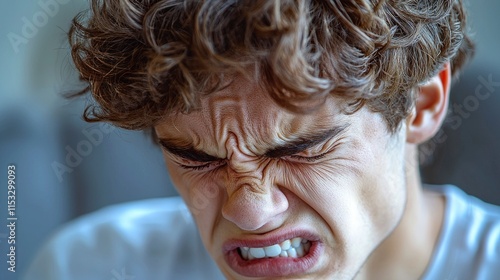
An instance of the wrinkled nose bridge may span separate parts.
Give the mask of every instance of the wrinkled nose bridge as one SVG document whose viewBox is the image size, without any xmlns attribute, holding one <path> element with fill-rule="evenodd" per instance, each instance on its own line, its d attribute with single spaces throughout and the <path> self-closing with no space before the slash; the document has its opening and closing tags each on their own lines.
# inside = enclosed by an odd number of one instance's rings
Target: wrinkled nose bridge
<svg viewBox="0 0 500 280">
<path fill-rule="evenodd" d="M 272 221 L 274 217 L 284 212 L 288 207 L 288 202 L 283 193 L 273 186 L 273 179 L 268 171 L 267 165 L 269 161 L 264 160 L 248 151 L 243 147 L 238 146 L 237 138 L 233 135 L 228 138 L 226 145 L 228 158 L 227 165 L 227 176 L 224 182 L 227 193 L 227 198 L 222 208 L 222 213 L 223 217 L 240 228 L 248 231 L 257 230 Z"/>
<path fill-rule="evenodd" d="M 232 172 L 237 176 L 249 176 L 258 178 L 262 180 L 262 175 L 260 174 L 261 170 L 259 163 L 259 159 L 257 158 L 246 156 L 239 153 L 232 153 L 232 154 L 228 161 L 228 166 L 231 172 Z"/>
<path fill-rule="evenodd" d="M 255 155 L 250 155 L 250 151 L 246 151 L 238 145 L 237 137 L 231 133 L 226 142 L 226 148 L 228 156 L 228 166 L 231 171 L 239 175 L 248 175 L 253 174 L 252 176 L 262 177 L 257 175 L 259 171 L 259 157 Z"/>
<path fill-rule="evenodd" d="M 262 168 L 258 168 L 258 164 L 252 163 L 238 163 L 234 164 L 228 163 L 229 166 L 227 170 L 224 186 L 229 197 L 233 197 L 235 193 L 255 196 L 258 195 L 265 195 L 270 192 L 271 186 L 271 182 L 270 178 L 265 178 Z"/>
<path fill-rule="evenodd" d="M 227 177 L 225 181 L 225 187 L 228 195 L 222 209 L 222 213 L 223 217 L 240 228 L 249 231 L 260 229 L 265 225 L 272 222 L 273 218 L 287 210 L 288 206 L 288 202 L 284 194 L 274 184 L 269 171 L 265 166 L 265 161 L 260 161 L 254 158 L 252 161 L 234 160 L 236 158 L 231 158 L 233 164 L 228 169 Z"/>
<path fill-rule="evenodd" d="M 265 178 L 270 175 L 265 173 L 265 162 L 256 157 L 247 156 L 239 152 L 236 152 L 231 155 L 228 161 L 226 184 L 227 191 L 229 195 L 238 190 L 243 188 L 245 192 L 248 192 L 258 194 L 264 194 L 269 191 L 272 178 Z"/>
<path fill-rule="evenodd" d="M 234 196 L 237 191 L 239 195 L 244 194 L 247 196 L 251 196 L 260 199 L 269 194 L 270 190 L 270 186 L 267 186 L 262 182 L 252 178 L 246 178 L 241 182 L 235 182 L 235 184 L 232 189 L 232 191 L 228 192 L 229 196 L 234 197 Z"/>
</svg>

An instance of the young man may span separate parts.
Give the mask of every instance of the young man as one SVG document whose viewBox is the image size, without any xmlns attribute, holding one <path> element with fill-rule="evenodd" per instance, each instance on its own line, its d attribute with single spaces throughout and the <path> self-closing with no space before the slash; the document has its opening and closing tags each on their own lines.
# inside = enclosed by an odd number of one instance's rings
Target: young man
<svg viewBox="0 0 500 280">
<path fill-rule="evenodd" d="M 423 189 L 418 172 L 417 147 L 437 132 L 446 114 L 451 81 L 473 50 L 466 31 L 462 1 L 265 1 L 169 1 L 97 0 L 92 2 L 92 11 L 86 20 L 75 20 L 70 37 L 75 64 L 98 104 L 85 112 L 90 121 L 107 121 L 127 129 L 152 129 L 163 151 L 171 178 L 193 216 L 205 247 L 227 279 L 492 279 L 500 274 L 499 210 L 474 199 L 451 186 Z"/>
</svg>

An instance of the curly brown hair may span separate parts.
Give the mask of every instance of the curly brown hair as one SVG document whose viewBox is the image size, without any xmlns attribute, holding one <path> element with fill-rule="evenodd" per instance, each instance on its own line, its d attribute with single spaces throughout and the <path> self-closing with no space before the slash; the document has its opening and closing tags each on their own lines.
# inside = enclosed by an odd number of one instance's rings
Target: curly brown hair
<svg viewBox="0 0 500 280">
<path fill-rule="evenodd" d="M 198 108 L 201 96 L 219 90 L 224 79 L 236 73 L 247 75 L 257 74 L 271 96 L 278 104 L 291 111 L 301 113 L 313 110 L 329 93 L 345 98 L 354 111 L 365 105 L 384 116 L 390 130 L 394 132 L 413 106 L 418 85 L 433 77 L 449 60 L 453 77 L 472 54 L 474 47 L 467 33 L 465 12 L 461 0 L 405 0 L 401 1 L 333 0 L 92 0 L 90 11 L 74 18 L 69 34 L 73 60 L 82 78 L 89 85 L 80 94 L 90 91 L 98 104 L 86 107 L 84 118 L 88 121 L 108 121 L 126 129 L 143 129 L 152 127 L 165 115 L 174 111 L 189 112 Z"/>
</svg>

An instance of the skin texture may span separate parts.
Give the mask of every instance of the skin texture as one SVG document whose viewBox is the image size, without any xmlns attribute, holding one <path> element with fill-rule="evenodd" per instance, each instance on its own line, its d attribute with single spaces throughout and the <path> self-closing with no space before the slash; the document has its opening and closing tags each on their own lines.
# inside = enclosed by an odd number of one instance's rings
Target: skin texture
<svg viewBox="0 0 500 280">
<path fill-rule="evenodd" d="M 228 279 L 247 279 L 230 268 L 224 259 L 222 247 L 225 241 L 232 239 L 253 240 L 292 230 L 305 230 L 319 237 L 322 248 L 319 259 L 312 268 L 300 275 L 282 275 L 288 279 L 376 279 L 381 276 L 385 279 L 415 279 L 422 274 L 428 262 L 439 231 L 442 199 L 422 193 L 414 159 L 416 145 L 407 141 L 407 135 L 420 130 L 412 125 L 420 115 L 418 111 L 394 134 L 390 134 L 381 115 L 364 108 L 351 115 L 342 114 L 345 102 L 331 95 L 317 111 L 306 115 L 291 114 L 273 103 L 266 92 L 256 81 L 237 76 L 227 88 L 203 98 L 200 110 L 192 113 L 167 115 L 155 128 L 159 138 L 167 147 L 164 154 L 172 181 L 192 212 L 206 248 Z M 309 139 L 337 127 L 338 134 L 302 151 L 277 157 L 268 151 L 302 139 Z M 191 148 L 208 155 L 206 159 L 199 161 L 179 156 L 179 152 Z M 390 265 L 400 268 L 391 270 L 382 265 Z M 406 250 L 400 250 L 404 243 Z"/>
</svg>

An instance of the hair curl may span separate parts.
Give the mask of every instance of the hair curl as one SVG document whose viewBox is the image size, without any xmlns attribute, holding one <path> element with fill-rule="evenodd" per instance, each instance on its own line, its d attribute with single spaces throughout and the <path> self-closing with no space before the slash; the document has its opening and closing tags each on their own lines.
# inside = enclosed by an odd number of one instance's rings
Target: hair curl
<svg viewBox="0 0 500 280">
<path fill-rule="evenodd" d="M 250 74 L 255 69 L 270 95 L 278 104 L 291 111 L 302 113 L 315 108 L 309 104 L 320 104 L 329 93 L 345 97 L 356 110 L 366 105 L 372 110 L 383 115 L 391 131 L 395 131 L 399 124 L 408 114 L 414 102 L 417 87 L 437 73 L 444 64 L 450 61 L 453 77 L 472 54 L 474 47 L 467 34 L 466 17 L 461 0 L 409 0 L 403 1 L 329 0 L 92 0 L 90 12 L 80 14 L 74 18 L 69 34 L 73 61 L 88 87 L 77 94 L 83 94 L 89 90 L 98 104 L 86 107 L 84 118 L 88 121 L 108 121 L 126 129 L 141 129 L 153 127 L 164 115 L 174 111 L 189 112 L 198 108 L 201 96 L 218 90 L 224 78 L 235 73 Z"/>
</svg>

